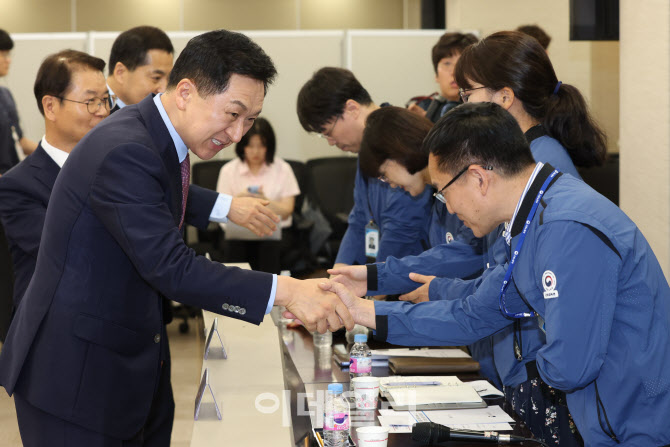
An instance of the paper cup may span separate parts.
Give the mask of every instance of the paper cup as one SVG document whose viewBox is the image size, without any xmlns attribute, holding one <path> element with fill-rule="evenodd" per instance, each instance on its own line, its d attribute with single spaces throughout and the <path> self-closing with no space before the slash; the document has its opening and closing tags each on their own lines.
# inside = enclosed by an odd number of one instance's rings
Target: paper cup
<svg viewBox="0 0 670 447">
<path fill-rule="evenodd" d="M 369 426 L 367 427 L 361 427 L 357 429 L 358 447 L 386 447 L 388 442 L 389 427 L 379 426 Z"/>
<path fill-rule="evenodd" d="M 356 377 L 352 381 L 357 409 L 366 409 L 368 410 L 377 408 L 379 389 L 379 378 L 368 376 Z"/>
</svg>

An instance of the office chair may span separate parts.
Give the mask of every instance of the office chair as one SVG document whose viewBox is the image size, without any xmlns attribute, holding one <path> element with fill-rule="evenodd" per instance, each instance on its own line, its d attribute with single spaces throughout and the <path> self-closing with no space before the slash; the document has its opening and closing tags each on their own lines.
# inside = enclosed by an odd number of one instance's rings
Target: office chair
<svg viewBox="0 0 670 447">
<path fill-rule="evenodd" d="M 303 204 L 309 188 L 309 173 L 304 162 L 293 160 L 285 160 L 291 167 L 298 183 L 300 189 L 300 193 L 295 199 L 295 205 L 292 217 L 292 226 L 283 230 L 280 251 L 281 270 L 290 270 L 294 277 L 296 271 L 304 272 L 314 269 L 316 265 L 315 259 L 311 252 L 310 245 L 310 231 L 314 225 L 314 221 L 303 217 Z"/>
<path fill-rule="evenodd" d="M 219 249 L 223 238 L 223 231 L 219 224 L 211 222 L 206 230 L 197 229 L 198 242 L 189 244 L 199 255 L 210 254 L 212 260 L 223 261 L 223 255 Z M 212 190 L 216 190 L 218 176 L 222 166 L 230 160 L 211 160 L 195 163 L 193 163 L 191 180 L 193 184 Z"/>
<path fill-rule="evenodd" d="M 618 206 L 619 204 L 619 184 L 620 180 L 619 161 L 619 153 L 609 153 L 605 162 L 602 166 L 586 168 L 578 168 L 578 172 L 586 183 Z"/>
<path fill-rule="evenodd" d="M 331 266 L 335 259 L 340 243 L 348 225 L 348 215 L 353 207 L 354 201 L 353 194 L 357 164 L 357 157 L 326 157 L 308 160 L 306 164 L 309 172 L 309 183 L 308 196 L 311 203 L 320 210 L 332 228 L 332 233 L 323 248 L 327 264 Z"/>
</svg>

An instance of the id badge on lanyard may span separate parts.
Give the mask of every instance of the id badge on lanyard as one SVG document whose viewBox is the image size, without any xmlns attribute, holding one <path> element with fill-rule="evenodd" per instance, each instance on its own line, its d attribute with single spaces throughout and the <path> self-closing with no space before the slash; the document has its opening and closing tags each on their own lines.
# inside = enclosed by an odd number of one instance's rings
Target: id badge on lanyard
<svg viewBox="0 0 670 447">
<path fill-rule="evenodd" d="M 365 227 L 365 251 L 366 257 L 376 258 L 378 254 L 379 248 L 379 227 L 375 224 L 374 220 L 370 220 L 368 224 Z"/>
</svg>

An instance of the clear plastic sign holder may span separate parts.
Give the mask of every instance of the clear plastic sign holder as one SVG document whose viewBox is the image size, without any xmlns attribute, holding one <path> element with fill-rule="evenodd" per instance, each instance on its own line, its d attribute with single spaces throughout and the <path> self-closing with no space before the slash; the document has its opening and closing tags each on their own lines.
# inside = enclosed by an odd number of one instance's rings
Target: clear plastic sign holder
<svg viewBox="0 0 670 447">
<path fill-rule="evenodd" d="M 216 410 L 216 415 L 219 420 L 222 420 L 222 416 L 216 401 L 215 395 L 211 386 L 209 383 L 208 372 L 207 367 L 204 371 L 198 390 L 195 401 L 194 420 L 198 420 L 200 413 L 201 407 L 205 407 L 208 405 L 201 403 L 204 396 L 206 388 L 212 396 L 215 412 Z M 211 404 L 208 406 L 211 407 Z"/>
<path fill-rule="evenodd" d="M 218 330 L 218 318 L 214 318 L 211 328 L 207 337 L 204 353 L 204 358 L 206 361 L 209 357 L 210 351 L 210 347 L 212 350 L 213 358 L 218 358 L 227 359 L 227 354 L 222 340 Z M 215 351 L 211 346 L 212 341 L 215 333 L 221 345 L 221 351 L 217 350 L 219 349 L 217 347 Z M 216 357 L 213 356 L 216 352 Z"/>
</svg>

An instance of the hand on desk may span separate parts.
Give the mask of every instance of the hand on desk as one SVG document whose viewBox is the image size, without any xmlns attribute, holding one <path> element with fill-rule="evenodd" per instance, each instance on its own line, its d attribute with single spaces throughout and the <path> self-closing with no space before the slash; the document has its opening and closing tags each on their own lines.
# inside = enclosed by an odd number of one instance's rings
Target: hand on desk
<svg viewBox="0 0 670 447">
<path fill-rule="evenodd" d="M 350 292 L 359 297 L 365 296 L 367 291 L 367 268 L 365 265 L 353 266 L 339 266 L 337 265 L 333 268 L 328 270 L 328 272 L 331 276 L 331 280 L 344 285 Z"/>
<path fill-rule="evenodd" d="M 279 217 L 268 208 L 269 201 L 252 197 L 234 197 L 231 202 L 230 210 L 227 217 L 234 223 L 248 229 L 259 236 L 270 236 L 276 229 L 276 224 L 280 221 Z"/>
<path fill-rule="evenodd" d="M 327 330 L 334 331 L 344 326 L 349 330 L 353 329 L 354 323 L 353 319 L 345 304 L 333 293 L 327 291 L 318 285 L 324 279 L 298 280 L 284 276 L 278 276 L 275 304 L 285 306 L 288 310 L 283 314 L 287 318 L 294 318 L 298 320 L 310 331 L 317 331 L 324 334 Z"/>
<path fill-rule="evenodd" d="M 423 283 L 420 287 L 413 291 L 399 296 L 399 300 L 406 301 L 410 301 L 414 303 L 429 301 L 429 289 L 430 283 L 436 276 L 431 276 L 423 275 L 416 273 L 410 273 L 410 279 L 418 283 Z"/>
</svg>

